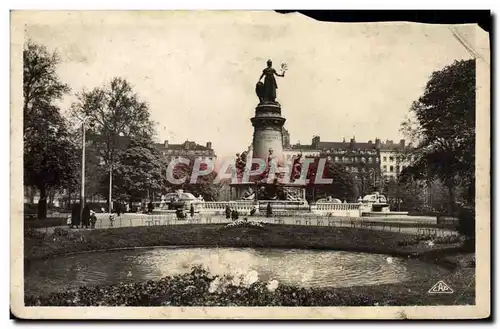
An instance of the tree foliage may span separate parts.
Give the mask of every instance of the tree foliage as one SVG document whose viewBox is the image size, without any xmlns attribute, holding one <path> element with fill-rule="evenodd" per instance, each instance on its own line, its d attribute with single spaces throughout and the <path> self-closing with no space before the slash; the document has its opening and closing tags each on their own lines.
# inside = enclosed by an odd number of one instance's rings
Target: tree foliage
<svg viewBox="0 0 500 329">
<path fill-rule="evenodd" d="M 173 168 L 172 176 L 176 179 L 181 179 L 186 178 L 182 184 L 173 184 L 167 181 L 167 185 L 170 190 L 174 190 L 181 189 L 194 195 L 197 196 L 201 195 L 205 201 L 217 201 L 222 187 L 222 183 L 214 183 L 218 173 L 214 172 L 214 171 L 207 175 L 199 176 L 195 182 L 191 183 L 191 179 L 195 161 L 194 157 L 190 157 L 190 164 L 182 164 L 184 163 L 176 164 Z M 200 170 L 207 170 L 207 165 L 201 162 L 200 166 Z M 165 163 L 165 169 L 170 164 Z"/>
<path fill-rule="evenodd" d="M 306 195 L 308 199 L 313 199 L 313 191 L 314 193 L 314 199 L 317 199 L 329 196 L 343 200 L 345 199 L 350 200 L 354 200 L 356 196 L 356 188 L 353 175 L 346 171 L 344 167 L 331 161 L 326 161 L 323 172 L 320 172 L 321 178 L 334 180 L 331 184 L 316 184 L 316 177 L 318 174 L 318 169 L 320 158 L 316 158 L 314 162 L 309 167 L 307 178 L 309 181 L 306 188 Z"/>
<path fill-rule="evenodd" d="M 454 191 L 457 186 L 466 186 L 468 190 L 468 201 L 473 204 L 475 181 L 474 177 L 475 161 L 475 60 L 469 60 L 457 61 L 441 70 L 433 73 L 426 86 L 424 94 L 412 104 L 411 111 L 415 118 L 413 121 L 408 120 L 402 127 L 406 135 L 412 137 L 418 143 L 416 155 L 417 159 L 414 164 L 406 169 L 402 174 L 410 177 L 429 180 L 437 177 L 448 187 L 451 207 L 454 203 L 455 199 Z"/>
<path fill-rule="evenodd" d="M 121 146 L 119 143 L 119 136 L 131 137 L 151 140 L 153 133 L 154 123 L 151 121 L 148 104 L 140 100 L 129 82 L 122 78 L 113 78 L 109 84 L 101 87 L 97 87 L 89 91 L 84 90 L 77 95 L 77 101 L 72 104 L 72 115 L 78 118 L 87 118 L 89 125 L 89 138 L 95 135 L 101 147 L 100 151 L 102 156 L 106 162 L 112 161 L 112 157 Z"/>
<path fill-rule="evenodd" d="M 78 157 L 76 149 L 69 138 L 67 123 L 61 115 L 59 109 L 54 105 L 54 101 L 60 99 L 65 93 L 69 92 L 69 87 L 60 81 L 56 72 L 60 59 L 56 52 L 49 52 L 44 46 L 28 41 L 23 52 L 23 93 L 24 97 L 23 112 L 24 123 L 23 127 L 24 139 L 24 185 L 36 187 L 40 193 L 40 200 L 38 204 L 38 218 L 46 218 L 48 190 L 75 183 Z"/>
<path fill-rule="evenodd" d="M 161 192 L 165 185 L 165 177 L 162 173 L 163 166 L 161 160 L 160 154 L 148 140 L 143 138 L 132 138 L 128 147 L 117 154 L 117 160 L 113 168 L 113 194 L 114 198 L 140 200 L 147 197 L 149 191 L 150 197 L 152 197 L 153 193 L 157 193 Z M 109 193 L 109 180 L 107 176 L 103 176 L 102 193 L 106 195 Z"/>
<path fill-rule="evenodd" d="M 145 188 L 141 182 L 134 183 L 130 181 L 132 173 L 127 173 L 126 168 L 131 168 L 129 159 L 149 159 L 152 155 L 152 149 L 143 145 L 153 144 L 152 137 L 155 124 L 151 121 L 148 104 L 140 100 L 129 82 L 122 78 L 113 78 L 109 83 L 91 90 L 83 90 L 77 96 L 77 101 L 72 104 L 72 114 L 79 122 L 86 117 L 88 148 L 92 150 L 102 170 L 94 170 L 89 173 L 89 180 L 100 183 L 98 190 L 109 196 L 109 168 L 112 166 L 117 168 L 118 172 L 113 174 L 117 180 L 113 185 L 117 188 L 115 196 L 124 198 L 130 196 L 138 197 L 143 194 Z M 128 180 L 132 185 L 128 191 L 123 185 Z M 131 150 L 128 145 L 131 139 L 136 139 Z M 160 160 L 154 160 L 152 164 L 154 166 Z M 145 174 L 144 170 L 139 169 L 138 173 Z M 122 165 L 121 160 L 128 161 Z M 152 188 L 156 190 L 154 183 Z"/>
</svg>

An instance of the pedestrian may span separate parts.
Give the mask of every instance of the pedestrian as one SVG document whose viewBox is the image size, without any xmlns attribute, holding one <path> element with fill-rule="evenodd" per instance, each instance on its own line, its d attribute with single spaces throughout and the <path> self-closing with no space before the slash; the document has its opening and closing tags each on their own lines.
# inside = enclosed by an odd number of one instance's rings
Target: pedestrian
<svg viewBox="0 0 500 329">
<path fill-rule="evenodd" d="M 148 213 L 151 214 L 154 208 L 154 206 L 152 202 L 153 201 L 149 201 L 148 206 Z"/>
<path fill-rule="evenodd" d="M 232 212 L 231 217 L 234 221 L 238 220 L 239 214 L 237 210 L 235 208 Z"/>
<path fill-rule="evenodd" d="M 81 211 L 79 202 L 72 205 L 72 213 L 71 215 L 72 219 L 71 228 L 78 227 L 80 224 L 80 211 Z"/>
<path fill-rule="evenodd" d="M 90 208 L 88 204 L 85 204 L 84 209 L 83 207 L 82 217 L 82 221 L 81 225 L 82 229 L 83 227 L 88 228 L 90 223 L 89 224 L 90 216 Z"/>
<path fill-rule="evenodd" d="M 116 204 L 116 212 L 118 217 L 120 217 L 121 213 L 121 203 L 118 201 Z"/>
<path fill-rule="evenodd" d="M 232 212 L 231 211 L 231 207 L 230 209 L 229 205 L 226 205 L 225 211 L 226 217 L 226 219 L 231 219 Z"/>
<path fill-rule="evenodd" d="M 90 216 L 90 224 L 92 229 L 95 229 L 95 226 L 97 219 L 95 212 L 92 210 L 91 209 Z"/>
<path fill-rule="evenodd" d="M 114 225 L 114 215 L 112 214 L 111 213 L 109 217 L 110 221 L 110 227 L 113 227 Z"/>
<path fill-rule="evenodd" d="M 192 219 L 194 216 L 195 211 L 194 206 L 193 202 L 192 204 L 191 202 L 190 209 L 190 214 Z"/>
<path fill-rule="evenodd" d="M 250 212 L 250 216 L 254 216 L 255 212 L 256 214 L 256 209 L 255 205 L 254 205 L 251 210 Z"/>
<path fill-rule="evenodd" d="M 272 208 L 270 203 L 267 204 L 266 215 L 267 217 L 271 217 L 272 215 Z"/>
<path fill-rule="evenodd" d="M 72 216 L 70 215 L 67 216 L 67 220 L 66 222 L 69 228 L 73 227 L 72 226 Z"/>
</svg>

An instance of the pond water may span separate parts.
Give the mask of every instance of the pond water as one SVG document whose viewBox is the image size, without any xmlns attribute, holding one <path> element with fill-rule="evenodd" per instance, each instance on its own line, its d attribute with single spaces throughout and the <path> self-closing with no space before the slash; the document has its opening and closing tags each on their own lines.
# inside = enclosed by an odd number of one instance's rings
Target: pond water
<svg viewBox="0 0 500 329">
<path fill-rule="evenodd" d="M 392 257 L 386 255 L 336 251 L 296 250 L 237 248 L 171 248 L 140 249 L 79 254 L 43 260 L 32 261 L 25 266 L 25 293 L 30 294 L 42 294 L 98 284 L 111 284 L 121 282 L 131 282 L 158 279 L 165 276 L 186 273 L 195 265 L 202 265 L 213 274 L 246 274 L 252 271 L 256 271 L 260 280 L 268 281 L 274 279 L 280 282 L 305 287 L 339 287 L 372 285 L 394 283 L 417 279 L 430 274 L 446 274 L 447 270 L 432 264 L 417 260 Z"/>
</svg>

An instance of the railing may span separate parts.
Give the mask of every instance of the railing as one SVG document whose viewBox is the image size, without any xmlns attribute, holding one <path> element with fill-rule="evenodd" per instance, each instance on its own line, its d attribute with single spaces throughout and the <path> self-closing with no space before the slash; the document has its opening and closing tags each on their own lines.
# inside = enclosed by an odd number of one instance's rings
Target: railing
<svg viewBox="0 0 500 329">
<path fill-rule="evenodd" d="M 323 214 L 327 214 L 330 216 L 355 217 L 361 217 L 361 203 L 316 203 L 310 206 L 313 213 Z"/>
<path fill-rule="evenodd" d="M 437 227 L 427 224 L 418 224 L 410 225 L 405 221 L 384 222 L 386 221 L 375 222 L 373 221 L 369 222 L 346 216 L 332 217 L 310 213 L 306 216 L 302 216 L 296 212 L 283 212 L 283 214 L 274 212 L 272 216 L 268 218 L 263 214 L 256 216 L 249 217 L 240 215 L 240 219 L 246 218 L 250 221 L 259 221 L 270 224 L 283 225 L 294 225 L 324 227 L 338 227 L 379 231 L 396 232 L 420 236 L 443 236 L 458 235 L 457 231 L 451 228 Z M 120 216 L 113 215 L 113 220 L 110 220 L 110 215 L 106 213 L 102 213 L 96 214 L 97 220 L 95 225 L 95 229 L 109 229 L 125 227 L 154 226 L 161 226 L 193 224 L 226 224 L 232 222 L 231 218 L 227 220 L 223 214 L 216 215 L 205 213 L 195 213 L 192 217 L 188 211 L 186 219 L 177 219 L 176 213 L 167 213 L 158 215 L 138 214 L 124 214 Z M 56 227 L 45 227 L 36 229 L 47 233 L 53 232 Z M 291 213 L 295 213 L 295 216 L 290 216 Z"/>
<path fill-rule="evenodd" d="M 217 202 L 204 202 L 202 205 L 202 209 L 200 209 L 204 212 L 219 211 L 223 211 L 225 210 L 227 205 L 228 205 L 232 208 L 230 209 L 235 209 L 239 211 L 248 211 L 252 210 L 255 205 L 255 201 L 251 201 L 239 200 L 239 201 Z"/>
</svg>

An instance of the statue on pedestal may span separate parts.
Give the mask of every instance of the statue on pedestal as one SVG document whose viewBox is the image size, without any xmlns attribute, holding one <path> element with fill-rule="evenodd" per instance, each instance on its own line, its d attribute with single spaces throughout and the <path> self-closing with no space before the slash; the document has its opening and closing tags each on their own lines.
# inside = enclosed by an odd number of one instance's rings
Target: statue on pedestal
<svg viewBox="0 0 500 329">
<path fill-rule="evenodd" d="M 281 64 L 282 74 L 277 73 L 275 69 L 272 66 L 272 61 L 268 59 L 267 63 L 267 67 L 263 71 L 256 86 L 256 92 L 260 103 L 269 102 L 275 102 L 276 98 L 276 89 L 278 89 L 277 83 L 275 77 L 275 75 L 280 77 L 284 77 L 286 69 L 286 64 Z M 264 83 L 261 82 L 262 78 L 264 78 Z"/>
</svg>

